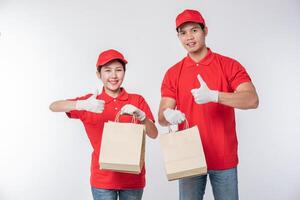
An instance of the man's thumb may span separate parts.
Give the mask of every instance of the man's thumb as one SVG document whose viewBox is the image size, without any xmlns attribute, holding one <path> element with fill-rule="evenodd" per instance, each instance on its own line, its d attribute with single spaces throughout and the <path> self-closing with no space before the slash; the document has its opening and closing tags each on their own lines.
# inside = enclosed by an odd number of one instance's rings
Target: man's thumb
<svg viewBox="0 0 300 200">
<path fill-rule="evenodd" d="M 206 85 L 205 81 L 203 80 L 200 74 L 199 75 L 198 73 L 197 78 L 200 84 L 200 88 L 202 85 Z"/>
</svg>

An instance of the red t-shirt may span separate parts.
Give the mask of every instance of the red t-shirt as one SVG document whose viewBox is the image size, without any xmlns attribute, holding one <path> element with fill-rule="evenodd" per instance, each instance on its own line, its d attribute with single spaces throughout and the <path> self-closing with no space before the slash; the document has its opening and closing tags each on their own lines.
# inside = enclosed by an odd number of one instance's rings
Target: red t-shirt
<svg viewBox="0 0 300 200">
<path fill-rule="evenodd" d="M 208 53 L 200 62 L 196 63 L 188 56 L 173 66 L 166 72 L 161 88 L 161 96 L 175 99 L 176 103 L 177 109 L 184 113 L 190 126 L 198 125 L 207 163 L 208 170 L 217 170 L 228 169 L 237 166 L 238 162 L 238 152 L 237 154 L 238 143 L 236 135 L 235 118 L 234 108 L 216 103 L 196 104 L 190 90 L 200 87 L 197 77 L 199 73 L 210 89 L 225 92 L 234 92 L 241 83 L 252 81 L 243 66 L 236 60 L 214 53 L 208 48 Z M 179 125 L 179 129 L 183 130 L 183 123 Z"/>
<path fill-rule="evenodd" d="M 101 170 L 99 167 L 99 156 L 104 123 L 110 121 L 114 121 L 116 115 L 125 104 L 131 104 L 144 111 L 148 119 L 154 121 L 154 119 L 150 109 L 147 103 L 144 98 L 140 95 L 136 94 L 129 94 L 122 88 L 121 92 L 118 97 L 114 98 L 106 94 L 104 90 L 102 92 L 97 98 L 105 101 L 105 107 L 103 112 L 99 114 L 87 111 L 83 111 L 73 110 L 67 113 L 68 117 L 80 119 L 83 123 L 88 137 L 93 148 L 92 158 L 91 165 L 91 176 L 90 181 L 92 187 L 106 189 L 140 189 L 145 187 L 145 168 L 143 167 L 142 171 L 139 175 L 133 174 L 116 172 L 107 170 Z M 127 115 L 122 115 L 119 119 L 120 122 L 131 122 L 132 117 Z M 92 94 L 89 94 L 82 97 L 75 98 L 69 100 L 81 100 L 89 98 Z"/>
</svg>

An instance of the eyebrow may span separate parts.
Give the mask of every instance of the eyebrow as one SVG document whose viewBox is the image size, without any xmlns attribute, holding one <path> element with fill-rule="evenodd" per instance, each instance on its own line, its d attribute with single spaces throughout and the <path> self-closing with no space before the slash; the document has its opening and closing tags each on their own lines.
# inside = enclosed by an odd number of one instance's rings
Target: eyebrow
<svg viewBox="0 0 300 200">
<path fill-rule="evenodd" d="M 189 29 L 190 30 L 196 28 L 201 28 L 200 24 L 199 26 L 194 26 Z M 185 30 L 179 29 L 180 30 L 177 32 L 182 32 L 187 30 Z"/>
<path fill-rule="evenodd" d="M 201 28 L 200 24 L 199 26 L 194 26 L 189 29 L 200 28 Z"/>
<path fill-rule="evenodd" d="M 112 68 L 108 66 L 104 66 L 101 68 L 106 69 L 112 69 Z M 116 69 L 123 69 L 123 66 L 118 66 L 116 67 L 114 68 Z"/>
</svg>

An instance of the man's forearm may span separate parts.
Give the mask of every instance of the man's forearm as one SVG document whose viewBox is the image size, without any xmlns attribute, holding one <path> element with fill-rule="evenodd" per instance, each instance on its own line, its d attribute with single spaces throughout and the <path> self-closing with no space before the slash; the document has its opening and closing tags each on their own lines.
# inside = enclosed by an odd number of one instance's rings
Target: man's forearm
<svg viewBox="0 0 300 200">
<path fill-rule="evenodd" d="M 254 109 L 258 107 L 259 102 L 257 94 L 255 91 L 241 91 L 233 93 L 219 92 L 218 103 L 232 107 L 240 109 Z"/>
<path fill-rule="evenodd" d="M 163 114 L 163 111 L 166 109 L 163 109 L 159 111 L 158 117 L 158 121 L 161 126 L 168 126 L 169 124 L 169 123 L 165 118 Z"/>
</svg>

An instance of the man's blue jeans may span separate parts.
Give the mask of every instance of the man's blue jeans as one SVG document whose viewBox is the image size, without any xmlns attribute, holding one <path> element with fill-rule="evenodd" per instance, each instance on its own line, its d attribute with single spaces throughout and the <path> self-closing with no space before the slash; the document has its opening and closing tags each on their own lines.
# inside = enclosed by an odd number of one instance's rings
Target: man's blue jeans
<svg viewBox="0 0 300 200">
<path fill-rule="evenodd" d="M 141 200 L 142 198 L 143 193 L 143 189 L 131 190 L 111 190 L 95 188 L 92 187 L 92 191 L 93 197 L 94 200 L 117 200 L 119 196 L 119 200 Z"/>
<path fill-rule="evenodd" d="M 217 200 L 239 200 L 238 193 L 237 168 L 233 168 L 226 170 L 209 170 L 208 173 L 212 187 L 213 191 L 214 199 Z M 202 200 L 204 195 L 207 179 L 207 175 L 200 176 L 182 179 L 179 180 L 179 190 L 180 200 Z"/>
</svg>

